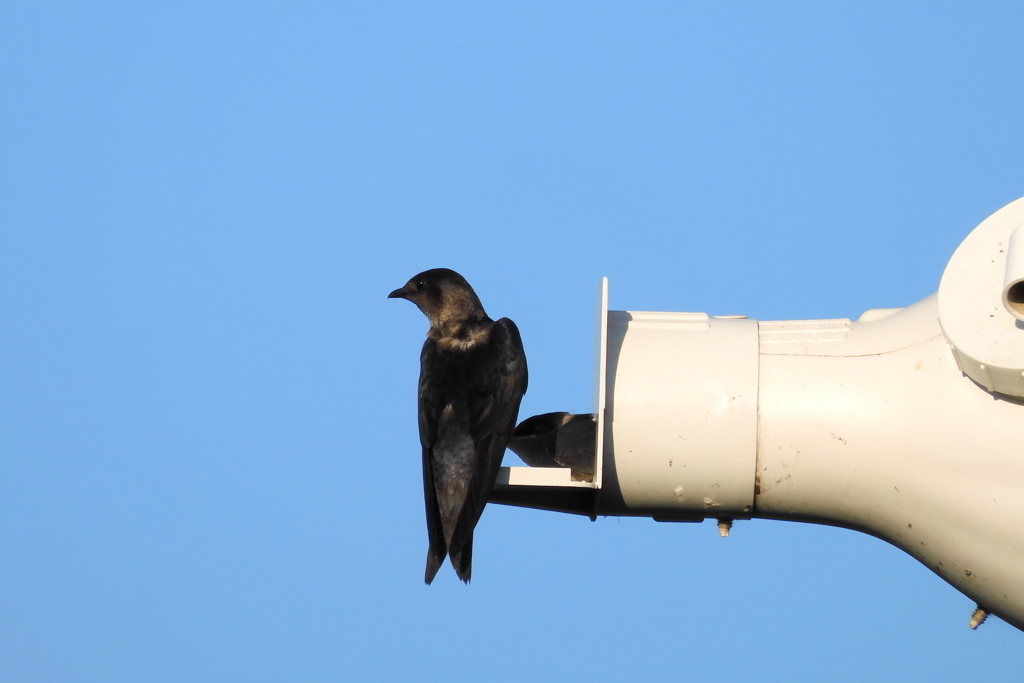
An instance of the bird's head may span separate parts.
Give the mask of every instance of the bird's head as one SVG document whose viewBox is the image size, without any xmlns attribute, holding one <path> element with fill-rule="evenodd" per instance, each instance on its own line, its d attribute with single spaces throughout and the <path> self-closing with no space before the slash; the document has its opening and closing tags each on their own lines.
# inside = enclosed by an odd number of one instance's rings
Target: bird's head
<svg viewBox="0 0 1024 683">
<path fill-rule="evenodd" d="M 424 271 L 413 277 L 402 287 L 391 292 L 387 298 L 404 298 L 415 304 L 428 319 L 433 327 L 444 333 L 465 323 L 486 318 L 486 314 L 474 290 L 462 276 L 453 270 L 441 268 Z"/>
</svg>

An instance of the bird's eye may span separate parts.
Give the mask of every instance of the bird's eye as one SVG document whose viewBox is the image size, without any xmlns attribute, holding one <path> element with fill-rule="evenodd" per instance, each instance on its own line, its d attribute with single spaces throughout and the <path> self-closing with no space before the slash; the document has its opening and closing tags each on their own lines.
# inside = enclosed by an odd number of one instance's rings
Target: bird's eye
<svg viewBox="0 0 1024 683">
<path fill-rule="evenodd" d="M 425 286 L 425 282 L 422 280 L 420 280 L 415 283 L 417 289 L 423 289 Z"/>
</svg>

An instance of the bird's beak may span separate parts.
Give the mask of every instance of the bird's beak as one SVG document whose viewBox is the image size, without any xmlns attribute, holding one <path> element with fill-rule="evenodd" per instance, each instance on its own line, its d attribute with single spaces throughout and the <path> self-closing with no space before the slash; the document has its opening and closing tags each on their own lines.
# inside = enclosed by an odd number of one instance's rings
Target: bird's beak
<svg viewBox="0 0 1024 683">
<path fill-rule="evenodd" d="M 391 292 L 388 296 L 389 299 L 394 298 L 406 298 L 407 292 L 406 287 L 402 287 Z"/>
</svg>

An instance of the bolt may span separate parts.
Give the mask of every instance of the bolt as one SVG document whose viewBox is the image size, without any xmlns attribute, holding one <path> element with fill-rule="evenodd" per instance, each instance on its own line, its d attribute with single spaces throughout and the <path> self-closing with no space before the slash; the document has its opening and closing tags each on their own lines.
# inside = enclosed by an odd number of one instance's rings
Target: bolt
<svg viewBox="0 0 1024 683">
<path fill-rule="evenodd" d="M 721 537 L 728 537 L 732 526 L 733 521 L 730 519 L 722 518 L 718 520 L 718 526 L 719 532 Z"/>
<path fill-rule="evenodd" d="M 969 625 L 972 630 L 977 629 L 987 618 L 988 614 L 986 610 L 979 606 L 978 605 L 970 620 Z"/>
</svg>

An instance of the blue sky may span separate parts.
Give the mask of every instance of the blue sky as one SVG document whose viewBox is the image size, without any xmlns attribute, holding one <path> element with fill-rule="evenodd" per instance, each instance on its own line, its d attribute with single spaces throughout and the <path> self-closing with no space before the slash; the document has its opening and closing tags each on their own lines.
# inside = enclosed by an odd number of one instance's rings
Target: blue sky
<svg viewBox="0 0 1024 683">
<path fill-rule="evenodd" d="M 421 583 L 426 550 L 414 387 L 425 321 L 410 305 L 384 298 L 417 271 L 445 265 L 466 275 L 493 316 L 511 316 L 522 331 L 532 378 L 520 415 L 590 407 L 594 290 L 608 275 L 614 309 L 703 311 L 768 319 L 855 317 L 868 308 L 908 305 L 935 291 L 951 252 L 979 221 L 1024 193 L 1024 13 L 1018 3 L 822 4 L 547 3 L 520 7 L 466 4 L 57 4 L 6 3 L 0 9 L 0 673 L 3 680 L 615 680 L 664 677 L 733 680 L 1009 680 L 1019 675 L 1024 634 L 994 618 L 974 633 L 966 627 L 974 604 L 895 547 L 848 530 L 766 521 L 737 522 L 730 539 L 719 539 L 714 523 L 664 526 L 648 519 L 584 518 L 490 505 L 478 527 L 472 585 L 465 587 L 447 566 L 430 588 Z"/>
</svg>

